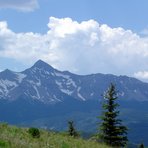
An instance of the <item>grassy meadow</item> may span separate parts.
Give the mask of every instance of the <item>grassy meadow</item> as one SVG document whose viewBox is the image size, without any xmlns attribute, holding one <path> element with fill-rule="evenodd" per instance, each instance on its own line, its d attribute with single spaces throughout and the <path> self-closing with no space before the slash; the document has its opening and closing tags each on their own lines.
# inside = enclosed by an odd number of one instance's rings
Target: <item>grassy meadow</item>
<svg viewBox="0 0 148 148">
<path fill-rule="evenodd" d="M 92 140 L 85 140 L 81 138 L 74 138 L 69 136 L 64 133 L 60 133 L 54 132 L 49 131 L 40 129 L 40 137 L 38 138 L 33 138 L 32 135 L 29 134 L 28 129 L 29 128 L 21 128 L 14 126 L 10 126 L 4 123 L 1 123 L 0 126 L 0 148 L 109 148 L 109 147 L 103 144 L 98 143 Z"/>
</svg>

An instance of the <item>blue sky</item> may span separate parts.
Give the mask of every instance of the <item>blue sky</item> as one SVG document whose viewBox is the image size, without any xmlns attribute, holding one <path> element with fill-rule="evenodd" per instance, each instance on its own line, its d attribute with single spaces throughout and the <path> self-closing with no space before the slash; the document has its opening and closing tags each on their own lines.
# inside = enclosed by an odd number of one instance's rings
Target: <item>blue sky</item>
<svg viewBox="0 0 148 148">
<path fill-rule="evenodd" d="M 110 73 L 118 75 L 127 75 L 136 77 L 145 81 L 148 81 L 148 69 L 147 65 L 148 59 L 148 9 L 147 10 L 148 0 L 60 0 L 62 1 L 53 0 L 0 0 L 0 69 L 1 71 L 7 68 L 16 71 L 21 71 L 30 66 L 37 60 L 40 59 L 44 60 L 53 66 L 61 70 L 68 70 L 78 74 L 101 73 Z"/>
<path fill-rule="evenodd" d="M 94 19 L 101 23 L 106 24 L 107 24 L 112 27 L 122 27 L 126 29 L 130 29 L 138 33 L 142 30 L 148 27 L 148 8 L 147 10 L 148 1 L 146 0 L 108 0 L 64 0 L 60 1 L 54 0 L 38 0 L 38 7 L 33 10 L 30 12 L 22 12 L 18 9 L 19 10 L 9 9 L 10 8 L 4 9 L 4 8 L 0 10 L 0 20 L 7 20 L 9 26 L 12 30 L 16 32 L 21 32 L 23 31 L 27 32 L 29 31 L 45 33 L 48 29 L 46 25 L 48 23 L 48 19 L 51 15 L 58 18 L 69 17 L 80 22 L 85 20 Z M 4 1 L 4 3 L 9 3 L 10 0 L 0 0 L 0 1 Z M 18 0 L 13 0 L 17 3 Z M 26 0 L 21 0 L 22 2 Z"/>
</svg>

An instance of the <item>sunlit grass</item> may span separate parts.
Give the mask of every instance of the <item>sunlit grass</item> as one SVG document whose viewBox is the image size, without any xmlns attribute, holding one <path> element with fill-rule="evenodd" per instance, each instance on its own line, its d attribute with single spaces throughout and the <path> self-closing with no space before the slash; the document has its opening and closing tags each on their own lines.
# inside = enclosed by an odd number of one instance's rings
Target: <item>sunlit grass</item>
<svg viewBox="0 0 148 148">
<path fill-rule="evenodd" d="M 81 138 L 76 138 L 70 137 L 65 134 L 60 133 L 50 132 L 44 130 L 40 130 L 40 137 L 38 138 L 34 138 L 29 134 L 28 129 L 29 128 L 20 128 L 13 126 L 9 126 L 6 124 L 0 124 L 0 148 L 109 148 L 109 147 L 91 140 L 84 140 Z"/>
</svg>

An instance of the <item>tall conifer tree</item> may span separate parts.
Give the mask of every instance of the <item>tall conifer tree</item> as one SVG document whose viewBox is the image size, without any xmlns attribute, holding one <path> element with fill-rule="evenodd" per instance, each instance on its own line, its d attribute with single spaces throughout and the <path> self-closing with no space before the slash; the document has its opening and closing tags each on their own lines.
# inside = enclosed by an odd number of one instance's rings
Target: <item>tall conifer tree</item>
<svg viewBox="0 0 148 148">
<path fill-rule="evenodd" d="M 110 84 L 110 85 L 104 96 L 103 109 L 102 115 L 101 118 L 102 121 L 99 129 L 100 131 L 99 135 L 101 140 L 107 144 L 111 146 L 120 147 L 121 147 L 125 146 L 128 140 L 126 134 L 127 136 L 127 130 L 126 126 L 124 126 L 123 127 L 122 122 L 119 118 L 118 120 L 119 110 L 118 112 L 117 107 L 120 105 L 115 101 L 118 99 L 116 89 L 115 91 L 115 86 L 112 84 Z"/>
</svg>

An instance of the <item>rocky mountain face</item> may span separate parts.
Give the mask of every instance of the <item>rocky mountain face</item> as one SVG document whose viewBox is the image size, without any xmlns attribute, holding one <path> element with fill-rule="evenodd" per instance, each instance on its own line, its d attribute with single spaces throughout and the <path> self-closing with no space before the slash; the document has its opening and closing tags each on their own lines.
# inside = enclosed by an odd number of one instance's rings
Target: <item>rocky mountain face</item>
<svg viewBox="0 0 148 148">
<path fill-rule="evenodd" d="M 0 121 L 23 126 L 31 126 L 44 127 L 56 130 L 66 130 L 68 120 L 74 120 L 79 130 L 87 132 L 95 132 L 97 128 L 97 124 L 100 120 L 96 117 L 100 114 L 101 108 L 101 104 L 102 96 L 104 92 L 108 87 L 111 82 L 115 84 L 118 91 L 119 99 L 121 107 L 120 106 L 121 117 L 125 123 L 130 128 L 129 133 L 129 138 L 132 142 L 139 143 L 142 141 L 148 144 L 146 137 L 147 137 L 148 126 L 148 115 L 147 117 L 148 109 L 148 84 L 134 78 L 129 77 L 125 76 L 117 76 L 109 74 L 102 74 L 80 75 L 73 74 L 67 71 L 60 71 L 52 67 L 43 61 L 39 60 L 30 68 L 22 72 L 15 72 L 8 70 L 8 69 L 0 73 Z"/>
<path fill-rule="evenodd" d="M 125 76 L 106 75 L 102 74 L 80 75 L 73 74 L 67 71 L 60 71 L 55 69 L 43 61 L 39 60 L 30 68 L 22 72 L 13 72 L 9 70 L 6 70 L 0 73 L 0 100 L 7 100 L 12 101 L 23 98 L 30 100 L 33 100 L 41 102 L 45 104 L 51 104 L 60 102 L 65 100 L 65 96 L 71 98 L 82 101 L 101 99 L 101 96 L 111 82 L 116 84 L 118 90 L 119 90 L 119 97 L 125 100 L 129 100 L 148 101 L 148 84 L 140 81 L 136 79 Z"/>
</svg>

